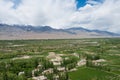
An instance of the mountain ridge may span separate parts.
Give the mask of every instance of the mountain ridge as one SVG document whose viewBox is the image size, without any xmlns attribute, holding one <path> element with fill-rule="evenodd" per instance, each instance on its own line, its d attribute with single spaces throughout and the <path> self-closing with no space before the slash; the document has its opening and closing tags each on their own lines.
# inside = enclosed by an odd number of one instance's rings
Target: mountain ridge
<svg viewBox="0 0 120 80">
<path fill-rule="evenodd" d="M 65 29 L 56 29 L 49 26 L 39 26 L 23 25 L 12 25 L 4 24 L 0 24 L 0 39 L 45 39 L 43 38 L 48 39 L 56 39 L 71 38 L 90 38 L 94 37 L 92 38 L 97 37 L 95 38 L 99 37 L 97 38 L 102 37 L 119 37 L 120 35 L 120 34 L 118 34 L 106 31 L 95 30 L 91 30 L 80 27 L 76 27 Z"/>
</svg>

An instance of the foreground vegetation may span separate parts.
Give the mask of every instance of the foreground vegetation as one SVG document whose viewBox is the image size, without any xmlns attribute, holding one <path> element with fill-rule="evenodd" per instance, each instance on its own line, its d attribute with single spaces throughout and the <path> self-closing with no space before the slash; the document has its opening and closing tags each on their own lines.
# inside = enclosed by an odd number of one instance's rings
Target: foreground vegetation
<svg viewBox="0 0 120 80">
<path fill-rule="evenodd" d="M 48 80 L 120 80 L 120 39 L 118 38 L 102 38 L 100 39 L 69 39 L 63 40 L 65 39 L 59 40 L 12 40 L 0 41 L 0 80 L 37 80 L 38 77 L 41 76 Z"/>
</svg>

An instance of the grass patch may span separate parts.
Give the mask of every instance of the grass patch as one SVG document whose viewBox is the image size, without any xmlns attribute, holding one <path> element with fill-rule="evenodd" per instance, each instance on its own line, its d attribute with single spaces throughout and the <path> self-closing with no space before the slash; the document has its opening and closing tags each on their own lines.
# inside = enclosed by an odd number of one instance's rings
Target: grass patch
<svg viewBox="0 0 120 80">
<path fill-rule="evenodd" d="M 74 72 L 71 72 L 69 74 L 71 80 L 111 80 L 109 79 L 110 77 L 115 77 L 115 75 L 111 73 L 105 72 L 105 71 L 97 70 L 98 69 L 88 68 L 88 67 L 85 67 L 85 68 L 78 68 L 78 70 Z M 108 78 L 108 79 L 107 79 Z M 114 79 L 113 80 L 114 80 Z"/>
</svg>

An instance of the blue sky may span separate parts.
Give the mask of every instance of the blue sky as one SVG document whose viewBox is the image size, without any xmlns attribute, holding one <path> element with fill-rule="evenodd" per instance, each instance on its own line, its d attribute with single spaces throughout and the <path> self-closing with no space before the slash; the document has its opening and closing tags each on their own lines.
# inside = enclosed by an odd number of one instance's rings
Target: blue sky
<svg viewBox="0 0 120 80">
<path fill-rule="evenodd" d="M 77 8 L 78 8 L 82 7 L 86 5 L 87 1 L 90 1 L 88 0 L 76 0 L 78 4 L 77 3 Z M 103 3 L 105 1 L 103 0 L 92 0 L 100 3 Z"/>
<path fill-rule="evenodd" d="M 14 3 L 19 4 L 21 1 L 22 0 L 12 0 Z"/>
<path fill-rule="evenodd" d="M 77 6 L 76 4 L 77 8 L 78 8 L 82 7 L 86 5 L 86 1 L 88 0 L 76 0 L 77 2 Z M 18 6 L 21 1 L 22 0 L 12 0 L 15 4 L 14 8 L 15 7 Z"/>
<path fill-rule="evenodd" d="M 77 5 L 76 4 L 77 8 L 85 6 L 87 0 L 76 0 L 78 4 Z M 11 0 L 15 3 L 14 7 L 16 7 L 20 4 L 21 0 Z"/>
<path fill-rule="evenodd" d="M 20 4 L 21 0 L 11 0 L 15 3 L 13 7 L 14 8 L 15 8 Z"/>
<path fill-rule="evenodd" d="M 76 0 L 77 4 L 76 3 L 77 8 L 79 8 L 85 6 L 88 0 Z M 20 4 L 21 0 L 11 0 L 15 3 L 13 7 L 15 8 Z M 93 0 L 101 3 L 105 0 Z"/>
<path fill-rule="evenodd" d="M 77 2 L 77 8 L 82 7 L 86 5 L 86 1 L 88 0 L 76 0 Z"/>
</svg>

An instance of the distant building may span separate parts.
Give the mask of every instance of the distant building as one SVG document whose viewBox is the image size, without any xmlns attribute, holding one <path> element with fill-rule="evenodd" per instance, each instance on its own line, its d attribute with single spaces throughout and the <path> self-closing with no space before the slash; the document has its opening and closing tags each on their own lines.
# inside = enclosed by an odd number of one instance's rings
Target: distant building
<svg viewBox="0 0 120 80">
<path fill-rule="evenodd" d="M 48 60 L 49 58 L 50 60 L 53 64 L 54 66 L 58 66 L 62 64 L 60 63 L 64 60 L 60 57 L 60 55 L 53 53 L 55 52 L 50 52 L 48 56 L 47 55 Z"/>
<path fill-rule="evenodd" d="M 43 71 L 42 74 L 46 74 L 53 73 L 53 69 L 51 68 L 48 69 Z"/>
<path fill-rule="evenodd" d="M 56 57 L 56 58 L 49 60 L 52 62 L 53 62 L 54 67 L 55 66 L 57 66 L 61 65 L 62 59 L 61 57 Z"/>
<path fill-rule="evenodd" d="M 43 76 L 39 76 L 37 77 L 33 77 L 33 80 L 47 80 L 47 77 Z"/>
<path fill-rule="evenodd" d="M 86 59 L 82 59 L 76 64 L 79 66 L 87 65 L 86 64 Z"/>
<path fill-rule="evenodd" d="M 18 75 L 23 75 L 24 74 L 24 70 L 23 72 L 19 72 Z"/>
<path fill-rule="evenodd" d="M 97 59 L 99 60 L 94 60 L 91 62 L 95 65 L 101 65 L 102 62 L 106 62 L 106 60 L 102 59 Z"/>
<path fill-rule="evenodd" d="M 65 71 L 65 67 L 58 67 L 57 70 L 61 72 L 64 72 Z"/>
</svg>

